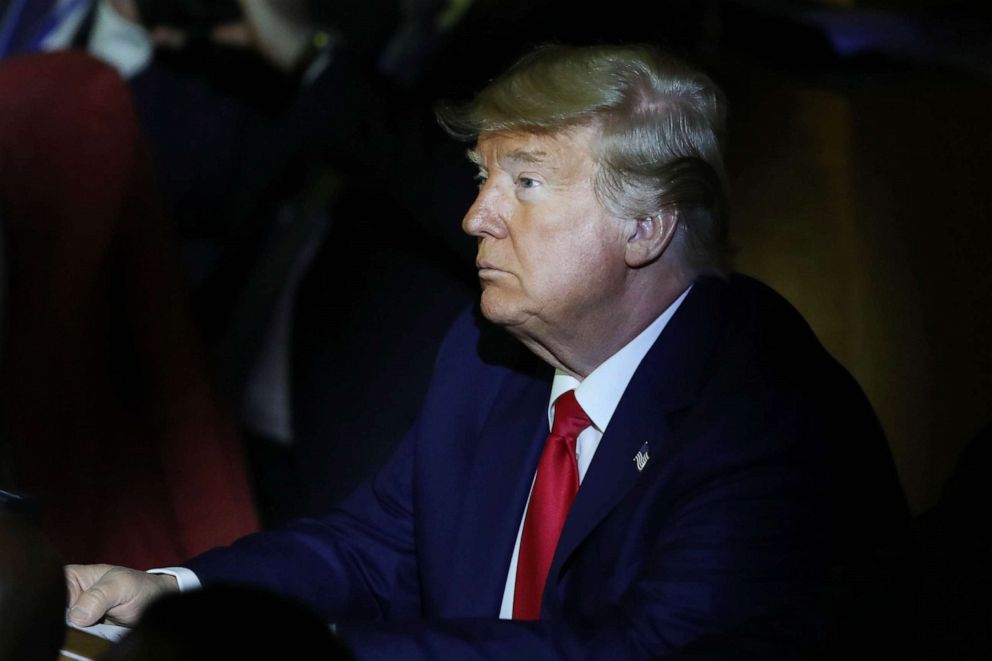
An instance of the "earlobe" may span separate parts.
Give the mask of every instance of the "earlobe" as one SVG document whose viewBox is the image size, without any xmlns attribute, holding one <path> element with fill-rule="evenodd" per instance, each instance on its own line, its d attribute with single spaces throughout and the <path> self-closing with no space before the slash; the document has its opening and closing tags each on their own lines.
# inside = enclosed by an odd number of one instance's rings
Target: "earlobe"
<svg viewBox="0 0 992 661">
<path fill-rule="evenodd" d="M 636 268 L 644 266 L 658 259 L 670 243 L 675 231 L 678 221 L 678 215 L 676 209 L 664 209 L 652 215 L 632 220 L 633 226 L 629 232 L 626 248 L 626 260 L 629 267 Z"/>
</svg>

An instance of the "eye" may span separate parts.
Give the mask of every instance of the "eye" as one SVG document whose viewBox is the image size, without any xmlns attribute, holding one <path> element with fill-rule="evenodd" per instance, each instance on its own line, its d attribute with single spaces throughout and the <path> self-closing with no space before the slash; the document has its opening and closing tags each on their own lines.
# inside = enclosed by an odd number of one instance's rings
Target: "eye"
<svg viewBox="0 0 992 661">
<path fill-rule="evenodd" d="M 474 178 L 477 183 L 478 188 L 481 190 L 485 184 L 488 179 L 487 173 L 481 171 L 476 174 Z"/>
<path fill-rule="evenodd" d="M 540 186 L 540 182 L 535 179 L 527 177 L 519 177 L 517 181 L 518 185 L 522 188 L 527 189 L 535 188 Z"/>
</svg>

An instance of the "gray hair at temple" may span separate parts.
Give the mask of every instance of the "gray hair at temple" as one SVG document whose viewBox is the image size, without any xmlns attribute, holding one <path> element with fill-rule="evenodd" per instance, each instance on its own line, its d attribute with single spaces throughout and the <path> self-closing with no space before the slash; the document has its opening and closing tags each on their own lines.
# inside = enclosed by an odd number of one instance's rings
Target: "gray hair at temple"
<svg viewBox="0 0 992 661">
<path fill-rule="evenodd" d="M 491 83 L 466 105 L 439 104 L 437 112 L 438 121 L 454 138 L 471 141 L 481 134 L 504 131 L 551 133 L 589 125 L 599 130 L 599 139 L 593 147 L 597 165 L 595 189 L 604 207 L 620 217 L 640 218 L 674 208 L 680 225 L 675 244 L 681 245 L 686 265 L 698 272 L 727 272 L 733 251 L 729 243 L 728 206 L 725 174 L 719 143 L 725 116 L 724 96 L 709 77 L 677 59 L 644 45 L 575 47 L 543 46 L 527 55 Z"/>
</svg>

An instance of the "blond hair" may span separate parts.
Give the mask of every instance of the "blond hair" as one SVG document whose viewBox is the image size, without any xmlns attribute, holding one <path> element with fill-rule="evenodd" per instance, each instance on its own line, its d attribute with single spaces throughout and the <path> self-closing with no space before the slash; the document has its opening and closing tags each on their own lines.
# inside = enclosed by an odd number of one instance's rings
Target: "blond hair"
<svg viewBox="0 0 992 661">
<path fill-rule="evenodd" d="M 722 92 L 706 75 L 675 58 L 648 46 L 610 46 L 570 47 L 544 46 L 519 59 L 509 70 L 489 84 L 467 105 L 440 104 L 437 110 L 438 121 L 455 138 L 474 141 L 480 134 L 501 131 L 551 133 L 587 125 L 597 127 L 600 136 L 593 150 L 597 161 L 596 192 L 604 206 L 623 217 L 646 217 L 667 208 L 677 210 L 686 260 L 696 271 L 726 272 L 733 251 L 729 244 L 727 197 L 723 161 L 719 143 L 726 115 Z"/>
</svg>

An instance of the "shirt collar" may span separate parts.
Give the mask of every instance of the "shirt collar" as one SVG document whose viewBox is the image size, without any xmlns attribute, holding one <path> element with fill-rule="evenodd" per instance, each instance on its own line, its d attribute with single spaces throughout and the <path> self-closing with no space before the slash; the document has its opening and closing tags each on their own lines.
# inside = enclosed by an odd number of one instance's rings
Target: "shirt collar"
<svg viewBox="0 0 992 661">
<path fill-rule="evenodd" d="M 556 369 L 548 408 L 549 429 L 553 424 L 554 404 L 557 398 L 569 390 L 574 389 L 577 401 L 600 433 L 604 433 L 623 394 L 641 361 L 656 341 L 692 287 L 690 286 L 641 333 L 596 368 L 583 381 Z"/>
</svg>

